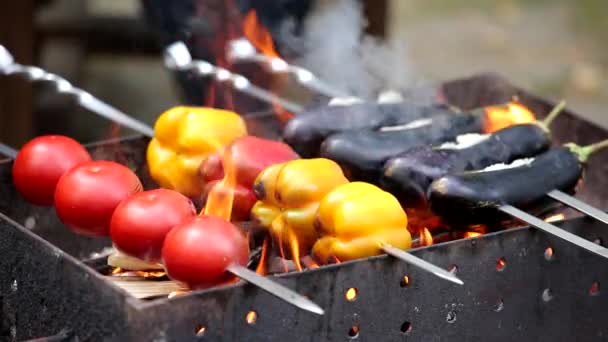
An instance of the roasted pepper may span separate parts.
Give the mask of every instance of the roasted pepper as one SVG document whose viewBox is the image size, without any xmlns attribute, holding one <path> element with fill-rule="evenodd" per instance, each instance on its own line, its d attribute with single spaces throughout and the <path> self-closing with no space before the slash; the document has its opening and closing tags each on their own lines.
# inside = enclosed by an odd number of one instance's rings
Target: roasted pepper
<svg viewBox="0 0 608 342">
<path fill-rule="evenodd" d="M 389 244 L 401 249 L 409 249 L 411 245 L 411 236 L 407 228 L 407 216 L 396 198 L 391 194 L 382 190 L 374 185 L 362 182 L 352 182 L 335 188 L 324 197 L 319 206 L 317 218 L 318 220 L 317 227 L 320 237 L 314 245 L 312 253 L 315 259 L 321 263 L 327 263 L 336 258 L 341 261 L 357 259 L 382 254 L 381 244 Z"/>
<path fill-rule="evenodd" d="M 327 159 L 319 158 L 317 159 L 300 159 L 270 166 L 259 174 L 254 184 L 254 191 L 259 200 L 252 209 L 252 216 L 268 229 L 273 237 L 286 247 L 286 251 L 293 251 L 295 247 L 302 253 L 307 253 L 318 238 L 315 228 L 315 217 L 321 199 L 334 188 L 348 182 L 341 169 L 336 163 Z"/>
<path fill-rule="evenodd" d="M 162 187 L 174 190 L 191 197 L 199 196 L 202 192 L 203 184 L 198 174 L 199 167 L 205 158 L 238 138 L 247 134 L 245 123 L 238 114 L 229 111 L 203 107 L 175 107 L 163 113 L 155 123 L 155 136 L 151 141 L 147 150 L 147 160 L 151 176 Z"/>
</svg>

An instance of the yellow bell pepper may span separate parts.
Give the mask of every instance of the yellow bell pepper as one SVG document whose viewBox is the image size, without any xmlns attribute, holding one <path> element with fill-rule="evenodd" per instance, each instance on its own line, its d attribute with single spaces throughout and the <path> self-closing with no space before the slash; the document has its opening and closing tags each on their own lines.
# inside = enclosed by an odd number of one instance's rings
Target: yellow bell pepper
<svg viewBox="0 0 608 342">
<path fill-rule="evenodd" d="M 259 174 L 254 184 L 254 190 L 259 200 L 252 209 L 252 216 L 268 229 L 275 240 L 284 245 L 287 251 L 293 251 L 296 247 L 300 253 L 308 253 L 318 236 L 315 227 L 316 213 L 321 199 L 334 188 L 348 182 L 339 165 L 330 160 L 322 158 L 315 159 L 300 159 L 270 166 Z"/>
<path fill-rule="evenodd" d="M 363 258 L 384 253 L 380 247 L 384 244 L 388 244 L 404 250 L 411 248 L 411 236 L 407 228 L 408 221 L 406 214 L 395 197 L 372 184 L 361 182 L 352 182 L 335 188 L 324 197 L 320 204 L 318 211 L 318 231 L 321 236 L 313 246 L 312 255 L 321 263 L 329 263 L 334 257 L 341 261 Z"/>
<path fill-rule="evenodd" d="M 210 155 L 236 139 L 247 134 L 246 125 L 239 115 L 231 111 L 202 107 L 175 107 L 163 113 L 155 123 L 155 136 L 148 145 L 147 154 L 147 160 L 151 176 L 161 187 L 175 190 L 187 196 L 193 197 L 198 196 L 202 193 L 203 185 L 198 173 L 201 163 Z"/>
</svg>

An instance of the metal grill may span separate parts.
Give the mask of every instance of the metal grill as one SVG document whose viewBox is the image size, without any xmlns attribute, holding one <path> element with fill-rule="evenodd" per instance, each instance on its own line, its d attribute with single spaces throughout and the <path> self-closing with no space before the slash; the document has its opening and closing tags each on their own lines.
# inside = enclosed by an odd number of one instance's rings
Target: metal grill
<svg viewBox="0 0 608 342">
<path fill-rule="evenodd" d="M 385 255 L 276 277 L 277 281 L 307 296 L 327 310 L 325 316 L 316 316 L 292 307 L 251 285 L 241 283 L 188 294 L 173 298 L 142 301 L 131 297 L 82 261 L 109 244 L 108 240 L 90 239 L 72 234 L 59 223 L 52 209 L 36 208 L 24 202 L 11 187 L 10 162 L 0 163 L 0 209 L 6 216 L 0 217 L 0 265 L 1 337 L 8 340 L 21 340 L 52 335 L 57 340 L 108 340 L 159 341 L 167 340 L 236 341 L 246 340 L 341 341 L 352 339 L 367 341 L 411 341 L 482 340 L 508 341 L 563 340 L 592 341 L 606 340 L 608 332 L 604 319 L 607 313 L 604 284 L 608 284 L 608 265 L 602 258 L 534 229 L 514 229 L 414 250 L 414 254 L 439 266 L 453 269 L 464 282 L 465 286 L 452 285 Z M 441 93 L 452 103 L 465 109 L 508 100 L 514 95 L 542 117 L 553 105 L 511 86 L 493 74 L 448 83 L 441 86 Z M 146 138 L 135 137 L 91 146 L 97 157 L 117 159 L 134 168 L 147 185 L 151 184 L 144 164 Z M 608 135 L 604 131 L 566 112 L 555 124 L 553 130 L 556 144 L 572 141 L 583 144 L 594 142 Z M 583 188 L 576 196 L 603 209 L 608 203 L 605 178 L 608 156 L 599 154 L 590 161 Z M 562 223 L 565 229 L 598 243 L 608 242 L 608 230 L 596 221 L 582 217 Z M 249 324 L 245 317 L 255 311 L 255 324 Z M 350 302 L 344 295 L 349 290 L 357 296 Z"/>
</svg>

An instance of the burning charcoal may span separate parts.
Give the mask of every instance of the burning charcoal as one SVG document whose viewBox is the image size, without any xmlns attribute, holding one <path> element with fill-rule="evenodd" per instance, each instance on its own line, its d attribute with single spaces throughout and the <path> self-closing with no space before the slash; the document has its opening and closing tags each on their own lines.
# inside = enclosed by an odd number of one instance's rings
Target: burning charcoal
<svg viewBox="0 0 608 342">
<path fill-rule="evenodd" d="M 321 236 L 314 244 L 312 254 L 320 263 L 326 264 L 333 258 L 343 261 L 363 258 L 383 253 L 382 244 L 388 244 L 403 250 L 409 249 L 412 243 L 410 234 L 407 229 L 407 217 L 396 198 L 392 195 L 371 184 L 360 182 L 354 182 L 339 186 L 327 194 L 320 203 L 317 214 L 319 221 L 317 228 Z"/>
<path fill-rule="evenodd" d="M 230 111 L 200 107 L 175 107 L 163 113 L 158 119 L 155 125 L 155 136 L 150 142 L 147 152 L 147 158 L 150 174 L 162 187 L 177 191 L 189 197 L 199 196 L 203 191 L 198 171 L 203 160 L 237 138 L 247 134 L 245 123 L 239 115 Z"/>
<path fill-rule="evenodd" d="M 378 129 L 385 126 L 403 125 L 418 119 L 454 113 L 452 111 L 440 106 L 422 106 L 406 102 L 399 103 L 358 103 L 346 105 L 323 106 L 311 109 L 300 113 L 287 124 L 283 132 L 283 138 L 289 144 L 302 156 L 308 158 L 318 156 L 321 144 L 327 137 L 334 133 L 365 129 Z"/>
</svg>

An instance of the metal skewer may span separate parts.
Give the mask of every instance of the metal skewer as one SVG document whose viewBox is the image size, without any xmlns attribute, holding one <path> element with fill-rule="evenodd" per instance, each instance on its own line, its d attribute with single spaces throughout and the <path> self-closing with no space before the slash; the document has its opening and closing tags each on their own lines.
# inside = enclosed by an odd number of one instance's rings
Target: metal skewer
<svg viewBox="0 0 608 342">
<path fill-rule="evenodd" d="M 195 73 L 201 76 L 211 76 L 219 81 L 228 82 L 238 91 L 272 104 L 277 104 L 291 112 L 298 112 L 303 110 L 303 107 L 293 102 L 289 101 L 277 96 L 273 93 L 262 88 L 255 86 L 245 77 L 241 75 L 233 73 L 226 69 L 214 65 L 206 61 L 198 60 L 193 60 L 191 55 L 186 45 L 182 42 L 176 42 L 165 48 L 164 59 L 165 64 L 170 70 L 189 71 Z"/>
<path fill-rule="evenodd" d="M 280 284 L 258 274 L 242 266 L 235 264 L 228 266 L 227 270 L 238 277 L 243 279 L 257 286 L 271 294 L 297 307 L 319 315 L 323 315 L 324 311 L 321 307 L 307 298 Z"/>
<path fill-rule="evenodd" d="M 137 132 L 150 137 L 154 135 L 153 129 L 148 125 L 138 120 L 103 102 L 84 90 L 75 87 L 67 80 L 57 75 L 48 72 L 38 67 L 22 65 L 15 62 L 13 57 L 6 48 L 0 45 L 0 74 L 9 75 L 19 75 L 30 81 L 44 81 L 53 83 L 59 93 L 71 95 L 75 98 L 80 105 L 96 114 L 111 120 L 121 125 L 129 128 Z"/>
<path fill-rule="evenodd" d="M 608 259 L 608 249 L 557 227 L 510 205 L 501 205 L 498 209 L 535 227 L 541 230 L 574 244 L 591 252 L 599 255 Z"/>
<path fill-rule="evenodd" d="M 608 224 L 608 214 L 582 201 L 559 190 L 552 190 L 546 195 L 568 206 L 581 212 L 602 222 Z"/>
<path fill-rule="evenodd" d="M 18 153 L 18 151 L 9 146 L 2 143 L 0 143 L 0 153 L 12 159 L 15 159 Z"/>
<path fill-rule="evenodd" d="M 251 61 L 266 64 L 274 73 L 289 73 L 294 75 L 296 80 L 302 85 L 318 93 L 331 97 L 346 97 L 346 93 L 331 86 L 320 79 L 310 71 L 301 67 L 289 64 L 284 60 L 278 57 L 271 57 L 257 52 L 255 48 L 248 39 L 243 37 L 230 42 L 227 54 L 232 61 L 238 62 Z"/>
<path fill-rule="evenodd" d="M 425 271 L 432 273 L 437 276 L 443 279 L 450 281 L 459 285 L 464 285 L 464 282 L 452 273 L 445 270 L 435 265 L 413 255 L 405 251 L 388 244 L 382 245 L 382 249 L 388 254 L 407 263 L 417 267 Z"/>
</svg>

